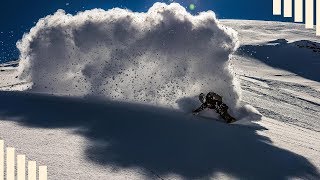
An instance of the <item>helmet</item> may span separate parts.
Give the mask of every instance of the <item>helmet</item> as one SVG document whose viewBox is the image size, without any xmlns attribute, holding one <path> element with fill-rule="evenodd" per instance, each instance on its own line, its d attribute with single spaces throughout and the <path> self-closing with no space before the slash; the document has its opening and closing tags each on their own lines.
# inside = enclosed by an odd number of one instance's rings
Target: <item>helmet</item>
<svg viewBox="0 0 320 180">
<path fill-rule="evenodd" d="M 208 99 L 217 100 L 218 101 L 222 101 L 222 97 L 219 95 L 213 92 L 209 92 L 206 97 Z"/>
</svg>

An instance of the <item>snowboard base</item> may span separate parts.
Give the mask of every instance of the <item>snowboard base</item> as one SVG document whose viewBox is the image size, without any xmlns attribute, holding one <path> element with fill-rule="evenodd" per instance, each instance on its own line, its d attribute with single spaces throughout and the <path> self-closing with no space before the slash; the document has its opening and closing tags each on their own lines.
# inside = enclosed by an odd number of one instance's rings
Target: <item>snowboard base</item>
<svg viewBox="0 0 320 180">
<path fill-rule="evenodd" d="M 203 116 L 198 114 L 193 114 L 193 116 L 196 116 L 198 118 L 204 119 L 212 121 L 214 121 L 227 124 L 231 124 L 237 121 L 237 120 L 230 115 L 228 114 L 229 115 L 224 117 L 220 115 L 221 118 L 217 119 L 218 118 L 212 118 L 207 116 Z M 229 122 L 226 121 L 228 120 Z"/>
</svg>

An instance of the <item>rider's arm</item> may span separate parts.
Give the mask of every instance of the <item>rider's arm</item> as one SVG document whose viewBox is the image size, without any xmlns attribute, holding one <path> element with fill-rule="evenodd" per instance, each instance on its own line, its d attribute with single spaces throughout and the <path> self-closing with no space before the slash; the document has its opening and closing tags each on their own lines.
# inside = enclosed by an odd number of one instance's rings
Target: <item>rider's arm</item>
<svg viewBox="0 0 320 180">
<path fill-rule="evenodd" d="M 194 110 L 193 109 L 193 113 L 198 113 L 202 111 L 207 108 L 207 104 L 205 103 L 203 103 L 200 107 Z"/>
</svg>

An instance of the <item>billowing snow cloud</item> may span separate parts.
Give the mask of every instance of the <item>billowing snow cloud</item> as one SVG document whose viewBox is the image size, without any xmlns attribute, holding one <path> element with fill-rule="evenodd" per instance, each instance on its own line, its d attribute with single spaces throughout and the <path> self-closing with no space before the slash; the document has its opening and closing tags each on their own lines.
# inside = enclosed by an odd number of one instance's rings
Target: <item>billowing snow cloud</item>
<svg viewBox="0 0 320 180">
<path fill-rule="evenodd" d="M 32 91 L 68 95 L 88 95 L 101 96 L 108 99 L 144 103 L 165 106 L 176 106 L 179 99 L 197 96 L 201 92 L 214 91 L 222 95 L 227 104 L 235 109 L 239 98 L 239 89 L 233 78 L 228 62 L 230 54 L 236 50 L 238 42 L 236 32 L 220 24 L 212 11 L 203 12 L 195 16 L 188 13 L 183 7 L 176 3 L 168 5 L 161 3 L 156 3 L 145 13 L 137 13 L 117 8 L 106 11 L 101 9 L 95 9 L 79 13 L 73 16 L 61 10 L 40 20 L 36 25 L 17 45 L 21 53 L 19 69 L 21 74 L 19 78 L 27 79 L 33 82 Z"/>
</svg>

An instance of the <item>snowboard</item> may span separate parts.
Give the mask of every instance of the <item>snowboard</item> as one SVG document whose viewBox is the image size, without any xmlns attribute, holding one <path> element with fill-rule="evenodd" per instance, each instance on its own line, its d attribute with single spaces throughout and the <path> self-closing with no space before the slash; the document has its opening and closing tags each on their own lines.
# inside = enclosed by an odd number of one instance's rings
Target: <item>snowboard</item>
<svg viewBox="0 0 320 180">
<path fill-rule="evenodd" d="M 192 113 L 193 115 L 193 116 L 203 119 L 209 120 L 213 120 L 218 122 L 227 124 L 231 124 L 237 121 L 236 119 L 229 114 L 227 113 L 224 114 L 224 116 L 220 114 L 220 117 L 222 118 L 216 119 L 218 118 L 213 118 L 206 116 L 204 116 L 200 114 L 196 114 Z M 228 121 L 230 122 L 227 122 Z"/>
</svg>

